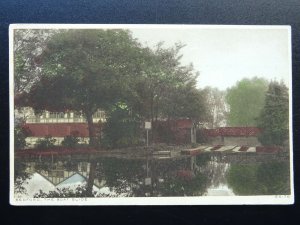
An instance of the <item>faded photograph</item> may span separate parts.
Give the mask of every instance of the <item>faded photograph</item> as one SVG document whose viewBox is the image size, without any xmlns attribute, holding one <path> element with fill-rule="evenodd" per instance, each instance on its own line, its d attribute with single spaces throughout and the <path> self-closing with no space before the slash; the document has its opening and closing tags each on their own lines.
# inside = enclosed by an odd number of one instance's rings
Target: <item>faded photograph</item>
<svg viewBox="0 0 300 225">
<path fill-rule="evenodd" d="M 292 203 L 293 199 L 291 116 L 291 51 L 290 28 L 286 26 L 265 27 L 245 26 L 161 26 L 157 25 L 69 27 L 37 26 L 18 25 L 10 28 L 11 50 L 10 76 L 11 106 L 11 203 L 18 204 L 28 201 L 38 205 L 40 200 L 54 200 L 59 204 L 74 199 L 90 199 L 96 204 L 111 204 L 108 199 L 144 199 L 146 205 L 148 197 L 158 197 L 156 204 L 165 204 L 158 199 L 166 197 L 176 197 L 180 204 L 190 204 L 184 197 L 200 197 L 192 204 L 201 204 L 202 200 L 214 196 L 214 204 L 224 204 L 222 197 L 227 196 L 228 202 L 241 196 L 252 198 L 259 196 L 273 197 L 275 202 L 280 198 Z M 241 200 L 239 204 L 249 203 Z M 129 200 L 127 204 L 135 204 Z"/>
</svg>

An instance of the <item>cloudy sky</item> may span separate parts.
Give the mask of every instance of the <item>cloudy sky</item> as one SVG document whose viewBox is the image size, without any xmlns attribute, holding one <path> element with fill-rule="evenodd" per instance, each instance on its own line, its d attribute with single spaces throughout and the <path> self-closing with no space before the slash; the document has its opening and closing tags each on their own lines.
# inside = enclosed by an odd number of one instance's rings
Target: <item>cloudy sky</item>
<svg viewBox="0 0 300 225">
<path fill-rule="evenodd" d="M 164 28 L 144 28 L 140 27 L 130 29 L 135 37 L 142 43 L 149 46 L 153 46 L 160 41 L 164 41 L 166 47 L 174 45 L 178 41 L 187 45 L 180 51 L 183 54 L 182 63 L 185 64 L 193 63 L 195 69 L 200 72 L 200 76 L 198 80 L 198 87 L 212 86 L 223 90 L 233 85 L 239 80 L 245 77 L 250 78 L 256 76 L 265 78 L 269 80 L 283 80 L 288 86 L 289 82 L 290 59 L 289 52 L 289 30 L 285 27 L 261 28 L 249 27 L 240 29 L 235 27 L 218 28 L 206 27 L 178 27 Z"/>
</svg>

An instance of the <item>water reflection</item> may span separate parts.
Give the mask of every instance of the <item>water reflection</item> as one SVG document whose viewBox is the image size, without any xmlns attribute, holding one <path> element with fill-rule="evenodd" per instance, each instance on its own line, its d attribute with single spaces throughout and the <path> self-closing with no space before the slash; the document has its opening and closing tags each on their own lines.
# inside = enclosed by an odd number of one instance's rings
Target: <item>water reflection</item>
<svg viewBox="0 0 300 225">
<path fill-rule="evenodd" d="M 231 165 L 227 175 L 227 180 L 229 185 L 233 190 L 236 195 L 285 195 L 290 194 L 289 181 L 290 183 L 289 170 L 289 164 L 284 162 L 272 162 L 268 163 L 259 164 L 241 165 Z"/>
<path fill-rule="evenodd" d="M 121 197 L 170 196 L 191 196 L 214 195 L 261 195 L 290 194 L 289 181 L 289 162 L 277 162 L 240 164 L 236 162 L 223 161 L 220 157 L 216 157 L 208 154 L 204 155 L 160 158 L 147 157 L 139 158 L 102 157 L 93 159 L 72 159 L 64 158 L 36 160 L 30 159 L 25 161 L 20 159 L 15 161 L 15 192 L 17 197 L 36 197 L 40 198 L 51 197 Z"/>
</svg>

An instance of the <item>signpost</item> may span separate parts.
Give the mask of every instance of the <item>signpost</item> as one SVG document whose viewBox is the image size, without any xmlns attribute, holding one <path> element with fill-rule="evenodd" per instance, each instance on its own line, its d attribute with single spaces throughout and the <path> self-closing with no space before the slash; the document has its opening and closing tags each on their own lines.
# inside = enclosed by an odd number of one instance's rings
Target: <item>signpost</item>
<svg viewBox="0 0 300 225">
<path fill-rule="evenodd" d="M 146 139 L 147 143 L 147 148 L 149 145 L 149 138 L 148 133 L 151 128 L 151 122 L 145 122 L 145 127 L 147 134 L 147 141 Z"/>
</svg>

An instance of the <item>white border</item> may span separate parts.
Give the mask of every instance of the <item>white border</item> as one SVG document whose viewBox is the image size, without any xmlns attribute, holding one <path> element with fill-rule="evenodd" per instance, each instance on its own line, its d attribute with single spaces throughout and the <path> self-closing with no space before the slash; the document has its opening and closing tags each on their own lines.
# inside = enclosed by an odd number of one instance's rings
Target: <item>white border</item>
<svg viewBox="0 0 300 225">
<path fill-rule="evenodd" d="M 294 189 L 293 154 L 292 99 L 292 56 L 291 33 L 291 26 L 283 25 L 269 26 L 243 25 L 159 25 L 151 24 L 149 25 L 131 24 L 60 24 L 11 24 L 9 27 L 9 96 L 10 118 L 10 204 L 15 205 L 245 205 L 292 204 L 294 203 Z M 13 57 L 13 33 L 14 29 L 112 29 L 115 28 L 125 29 L 136 28 L 146 28 L 151 29 L 158 28 L 179 29 L 177 28 L 192 29 L 248 29 L 287 29 L 288 33 L 289 67 L 289 127 L 290 149 L 290 183 L 291 195 L 249 196 L 210 196 L 188 197 L 142 197 L 92 198 L 69 198 L 63 199 L 59 198 L 39 199 L 35 198 L 23 199 L 14 198 L 14 132 L 12 128 L 14 127 L 14 105 L 13 70 L 14 66 Z"/>
</svg>

